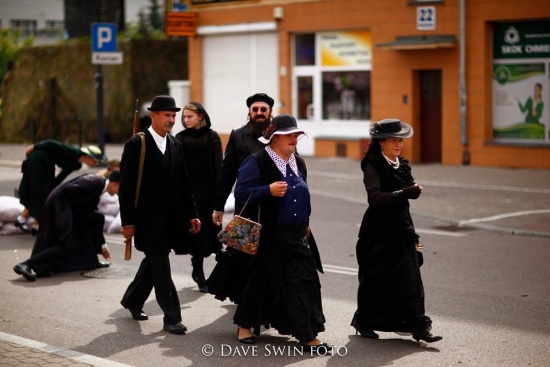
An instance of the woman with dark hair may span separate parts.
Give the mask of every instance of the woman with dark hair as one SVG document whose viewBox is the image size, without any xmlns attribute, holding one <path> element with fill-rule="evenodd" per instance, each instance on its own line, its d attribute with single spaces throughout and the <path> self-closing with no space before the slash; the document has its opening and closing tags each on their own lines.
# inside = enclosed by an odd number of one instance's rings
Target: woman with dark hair
<svg viewBox="0 0 550 367">
<path fill-rule="evenodd" d="M 201 104 L 197 102 L 190 102 L 183 108 L 182 121 L 184 129 L 175 136 L 183 144 L 185 161 L 190 181 L 194 190 L 196 203 L 200 220 L 202 224 L 201 231 L 197 234 L 192 234 L 188 231 L 184 231 L 183 247 L 182 251 L 176 251 L 177 254 L 192 254 L 191 260 L 193 268 L 192 277 L 197 284 L 201 292 L 208 293 L 208 289 L 205 283 L 205 277 L 203 267 L 204 259 L 222 248 L 221 243 L 216 239 L 221 227 L 215 226 L 211 218 L 220 170 L 222 158 L 222 148 L 221 141 L 216 131 L 212 130 L 209 116 Z"/>
<path fill-rule="evenodd" d="M 395 332 L 404 335 L 411 335 L 417 341 L 422 340 L 429 343 L 441 340 L 442 336 L 435 336 L 430 333 L 432 321 L 425 313 L 424 304 L 424 292 L 420 269 L 422 258 L 418 236 L 415 231 L 409 208 L 409 199 L 417 199 L 424 188 L 415 183 L 408 161 L 400 155 L 403 145 L 403 139 L 413 136 L 413 128 L 397 119 L 385 119 L 372 124 L 370 129 L 371 141 L 361 164 L 364 177 L 363 181 L 368 195 L 369 206 L 364 215 L 361 225 L 356 249 L 359 272 L 358 306 L 351 324 L 362 337 L 376 339 L 380 336 L 373 331 Z"/>
<path fill-rule="evenodd" d="M 542 115 L 544 104 L 542 97 L 542 83 L 536 83 L 534 89 L 534 93 L 533 97 L 529 96 L 524 104 L 522 104 L 518 97 L 517 99 L 519 107 L 522 113 L 525 113 L 525 123 L 540 123 L 540 119 Z"/>
</svg>

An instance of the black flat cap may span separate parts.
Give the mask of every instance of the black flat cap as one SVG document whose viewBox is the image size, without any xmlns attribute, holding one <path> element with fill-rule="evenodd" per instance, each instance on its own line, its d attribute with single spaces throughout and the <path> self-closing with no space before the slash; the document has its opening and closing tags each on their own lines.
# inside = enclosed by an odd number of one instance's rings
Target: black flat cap
<svg viewBox="0 0 550 367">
<path fill-rule="evenodd" d="M 274 100 L 266 94 L 264 93 L 257 93 L 247 98 L 246 103 L 248 108 L 249 106 L 249 109 L 251 105 L 256 102 L 264 102 L 269 105 L 270 108 L 272 108 L 274 104 Z"/>
</svg>

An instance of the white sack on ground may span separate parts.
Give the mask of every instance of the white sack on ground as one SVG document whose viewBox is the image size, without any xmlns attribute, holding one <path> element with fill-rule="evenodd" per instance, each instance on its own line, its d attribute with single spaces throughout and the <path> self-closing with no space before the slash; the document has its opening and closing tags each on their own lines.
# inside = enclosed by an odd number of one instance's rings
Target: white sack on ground
<svg viewBox="0 0 550 367">
<path fill-rule="evenodd" d="M 0 222 L 9 223 L 14 223 L 18 215 L 23 211 L 24 207 L 20 202 L 18 198 L 9 196 L 0 196 Z"/>
</svg>

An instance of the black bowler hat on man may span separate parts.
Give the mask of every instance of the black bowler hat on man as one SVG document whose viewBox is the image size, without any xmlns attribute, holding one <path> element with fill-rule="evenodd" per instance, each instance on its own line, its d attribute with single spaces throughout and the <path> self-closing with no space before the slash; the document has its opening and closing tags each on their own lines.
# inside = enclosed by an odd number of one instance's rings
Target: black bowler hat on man
<svg viewBox="0 0 550 367">
<path fill-rule="evenodd" d="M 177 112 L 181 110 L 181 108 L 177 107 L 174 98 L 170 96 L 164 95 L 160 95 L 155 97 L 154 98 L 151 105 L 151 106 L 147 108 L 148 110 L 153 111 L 173 111 Z"/>
<path fill-rule="evenodd" d="M 375 122 L 373 122 L 370 127 L 369 131 L 371 138 L 376 139 L 399 138 L 409 138 L 413 136 L 414 130 L 409 124 L 402 122 L 398 119 L 392 118 L 388 118 Z"/>
<path fill-rule="evenodd" d="M 273 108 L 274 102 L 274 101 L 271 97 L 264 93 L 257 93 L 247 98 L 246 103 L 248 105 L 246 106 L 250 108 L 253 103 L 258 102 L 263 102 L 269 105 L 270 108 Z"/>
</svg>

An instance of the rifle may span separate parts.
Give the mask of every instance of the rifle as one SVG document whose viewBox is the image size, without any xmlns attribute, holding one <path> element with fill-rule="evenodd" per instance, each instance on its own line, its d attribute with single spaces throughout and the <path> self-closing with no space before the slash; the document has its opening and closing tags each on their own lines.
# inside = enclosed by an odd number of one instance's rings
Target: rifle
<svg viewBox="0 0 550 367">
<path fill-rule="evenodd" d="M 124 260 L 128 261 L 129 260 L 131 259 L 132 247 L 132 239 L 131 237 L 126 240 L 125 241 L 125 251 Z M 138 126 L 138 117 L 139 119 L 138 113 L 139 115 L 138 108 L 138 99 L 136 99 L 135 106 L 133 125 L 133 130 L 132 135 L 133 135 L 137 134 Z"/>
</svg>

